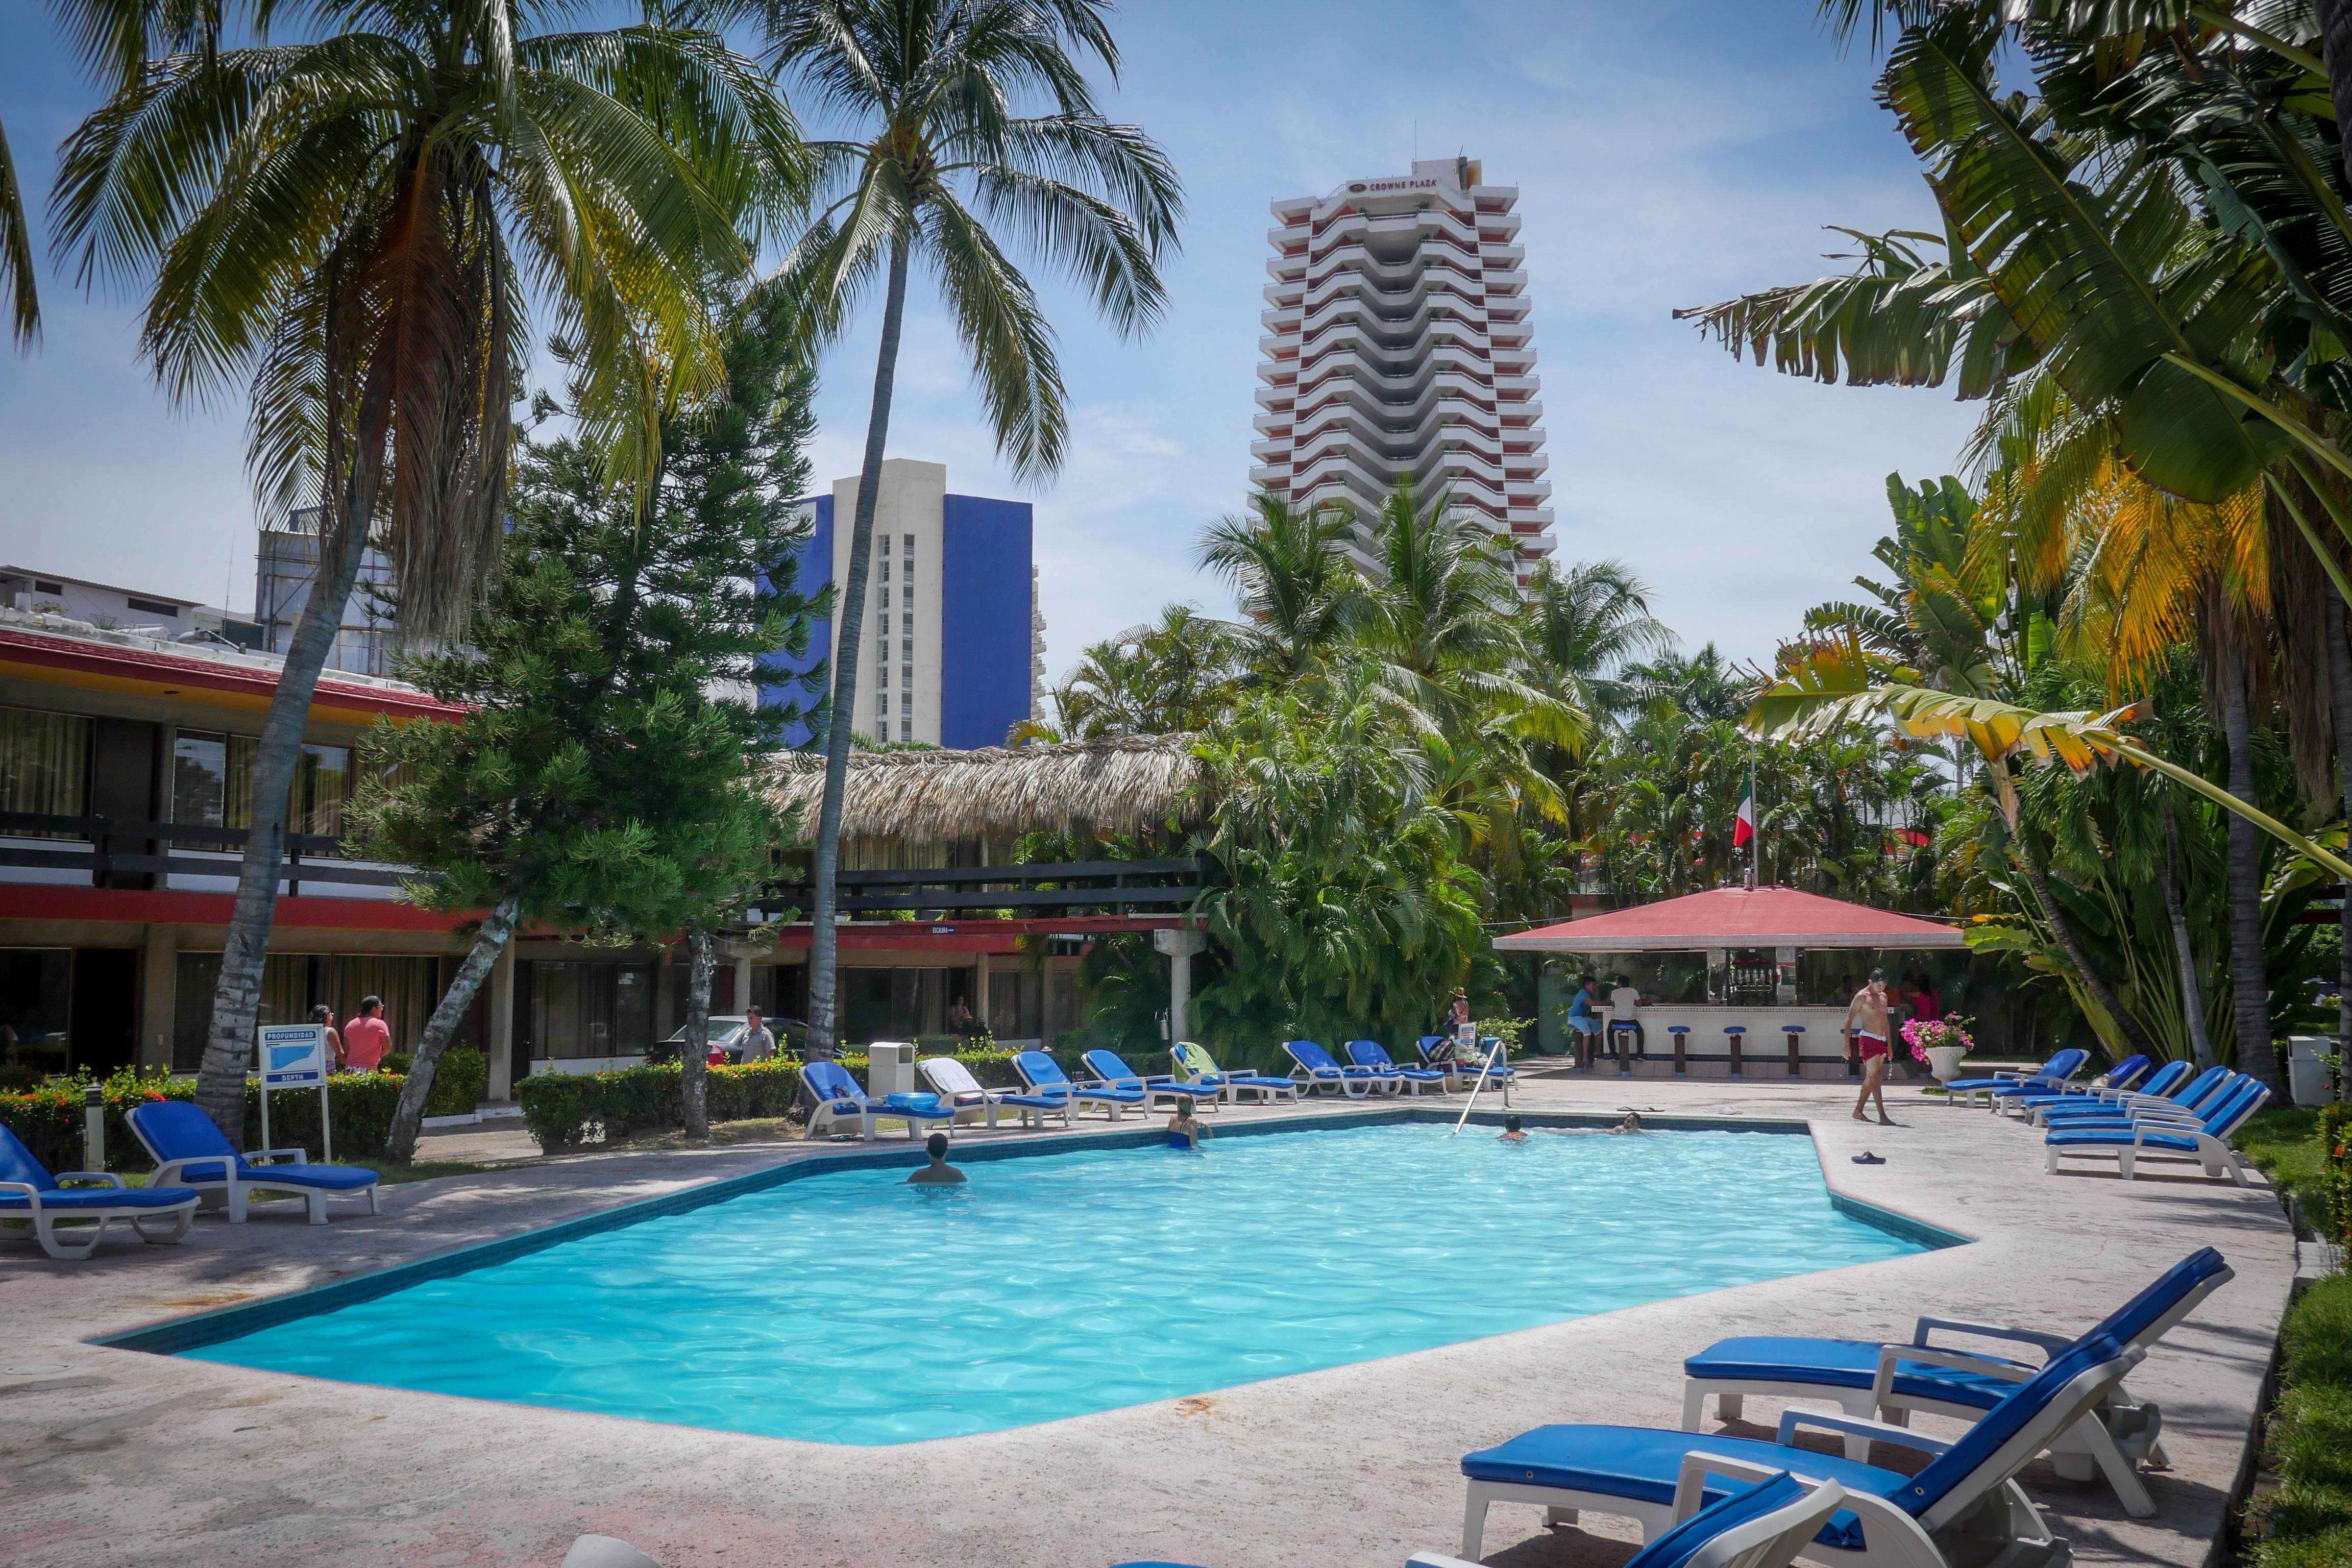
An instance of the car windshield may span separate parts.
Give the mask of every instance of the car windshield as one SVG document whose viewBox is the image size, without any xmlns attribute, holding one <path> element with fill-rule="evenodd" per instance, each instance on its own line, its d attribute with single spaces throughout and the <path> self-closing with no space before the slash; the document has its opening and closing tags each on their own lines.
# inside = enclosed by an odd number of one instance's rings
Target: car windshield
<svg viewBox="0 0 2352 1568">
<path fill-rule="evenodd" d="M 745 1020 L 740 1017 L 710 1016 L 706 1019 L 705 1046 L 721 1045 L 730 1041 L 742 1027 Z M 681 1026 L 668 1039 L 668 1043 L 684 1043 L 688 1037 L 689 1026 Z"/>
</svg>

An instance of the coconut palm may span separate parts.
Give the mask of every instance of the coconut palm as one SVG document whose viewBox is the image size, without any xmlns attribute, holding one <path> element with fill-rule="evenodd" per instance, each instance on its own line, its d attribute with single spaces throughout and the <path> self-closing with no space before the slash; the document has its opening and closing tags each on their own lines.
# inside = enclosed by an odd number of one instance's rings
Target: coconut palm
<svg viewBox="0 0 2352 1568">
<path fill-rule="evenodd" d="M 0 295 L 8 305 L 12 334 L 19 348 L 29 347 L 38 331 L 39 317 L 34 258 L 20 186 L 4 128 L 0 126 Z"/>
<path fill-rule="evenodd" d="M 566 0 L 253 0 L 247 19 L 257 30 L 288 15 L 311 26 L 301 42 L 184 48 L 122 70 L 120 88 L 66 142 L 57 188 L 58 232 L 89 278 L 152 274 L 141 348 L 170 395 L 187 402 L 250 383 L 249 467 L 268 509 L 320 508 L 318 575 L 290 643 L 261 736 L 248 838 L 200 1079 L 199 1101 L 233 1138 L 240 1133 L 244 1081 L 287 830 L 287 795 L 312 695 L 366 548 L 382 547 L 396 571 L 403 633 L 425 637 L 454 629 L 496 564 L 513 397 L 533 299 L 577 353 L 587 426 L 619 481 L 642 484 L 659 449 L 661 415 L 720 384 L 723 339 L 704 298 L 713 282 L 746 274 L 751 256 L 738 216 L 790 199 L 799 153 L 791 121 L 759 71 L 715 35 L 656 23 L 596 32 L 534 32 L 534 23 L 570 18 Z M 123 21 L 112 59 L 131 60 L 146 48 L 135 0 L 75 0 L 82 13 Z"/>
<path fill-rule="evenodd" d="M 1530 577 L 1525 595 L 1524 637 L 1533 661 L 1529 681 L 1597 718 L 1614 719 L 1634 706 L 1634 696 L 1620 674 L 1630 662 L 1671 651 L 1674 634 L 1650 612 L 1649 588 L 1620 560 L 1577 563 L 1563 569 L 1547 559 Z"/>
<path fill-rule="evenodd" d="M 1260 679 L 1281 681 L 1306 675 L 1328 656 L 1346 636 L 1361 602 L 1362 579 L 1347 554 L 1358 529 L 1347 508 L 1330 501 L 1302 510 L 1274 491 L 1254 496 L 1249 515 L 1222 517 L 1205 531 L 1194 552 L 1200 565 L 1226 582 L 1235 592 L 1247 624 L 1244 633 L 1245 661 Z"/>
<path fill-rule="evenodd" d="M 779 276 L 822 327 L 837 331 L 877 279 L 884 289 L 879 353 L 837 626 L 826 779 L 814 847 L 809 1051 L 828 1057 L 835 1045 L 835 885 L 840 823 L 856 702 L 874 510 L 890 416 L 910 268 L 919 258 L 934 272 L 973 372 L 1001 452 L 1022 477 L 1050 476 L 1063 461 L 1068 424 L 1053 334 L 1031 283 L 1005 250 L 1007 237 L 1071 278 L 1120 332 L 1147 330 L 1164 306 L 1158 263 L 1174 249 L 1181 188 L 1164 155 L 1136 128 L 1111 123 L 1098 112 L 1080 63 L 1090 58 L 1117 78 L 1120 58 L 1103 16 L 1108 0 L 766 0 L 768 55 L 778 71 L 802 79 L 831 115 L 859 121 L 861 140 L 813 142 L 822 209 L 786 258 Z M 1048 111 L 1023 116 L 1015 102 L 1042 95 Z"/>
</svg>

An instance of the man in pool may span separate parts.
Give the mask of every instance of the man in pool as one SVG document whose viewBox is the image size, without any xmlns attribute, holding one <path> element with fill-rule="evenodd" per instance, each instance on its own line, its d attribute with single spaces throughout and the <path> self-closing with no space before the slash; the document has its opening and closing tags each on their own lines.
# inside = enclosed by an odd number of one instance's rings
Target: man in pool
<svg viewBox="0 0 2352 1568">
<path fill-rule="evenodd" d="M 1201 1124 L 1195 1118 L 1193 1100 L 1189 1097 L 1180 1097 L 1167 1130 L 1170 1148 L 1196 1149 L 1201 1142 L 1212 1136 L 1210 1130 Z"/>
<path fill-rule="evenodd" d="M 1872 969 L 1867 984 L 1851 1000 L 1843 1026 L 1848 1038 L 1847 1059 L 1852 1060 L 1858 1053 L 1863 1070 L 1863 1086 L 1852 1116 L 1856 1121 L 1868 1121 L 1864 1108 L 1875 1099 L 1879 1121 L 1885 1125 L 1895 1125 L 1886 1111 L 1882 1088 L 1889 1067 L 1889 1005 L 1883 969 Z"/>
<path fill-rule="evenodd" d="M 944 1132 L 932 1132 L 925 1144 L 930 1164 L 912 1173 L 907 1180 L 908 1184 L 934 1185 L 950 1185 L 964 1184 L 967 1180 L 965 1173 L 946 1163 L 950 1142 Z"/>
<path fill-rule="evenodd" d="M 1505 1118 L 1505 1128 L 1498 1140 L 1507 1143 L 1522 1144 L 1528 1141 L 1528 1135 L 1522 1129 L 1520 1119 L 1516 1114 Z"/>
</svg>

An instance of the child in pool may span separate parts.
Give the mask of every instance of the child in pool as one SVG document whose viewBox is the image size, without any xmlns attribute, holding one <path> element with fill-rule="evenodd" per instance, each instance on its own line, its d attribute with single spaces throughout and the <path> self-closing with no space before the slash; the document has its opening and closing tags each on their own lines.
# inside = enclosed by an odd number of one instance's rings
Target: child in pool
<svg viewBox="0 0 2352 1568">
<path fill-rule="evenodd" d="M 1189 1097 L 1179 1098 L 1176 1110 L 1168 1125 L 1169 1147 L 1181 1149 L 1195 1149 L 1201 1142 L 1212 1136 L 1211 1131 L 1195 1119 L 1193 1100 Z"/>
<path fill-rule="evenodd" d="M 1512 1115 L 1506 1118 L 1504 1131 L 1499 1135 L 1499 1141 L 1513 1144 L 1521 1144 L 1527 1142 L 1528 1135 L 1522 1129 L 1520 1120 L 1517 1116 Z"/>
</svg>

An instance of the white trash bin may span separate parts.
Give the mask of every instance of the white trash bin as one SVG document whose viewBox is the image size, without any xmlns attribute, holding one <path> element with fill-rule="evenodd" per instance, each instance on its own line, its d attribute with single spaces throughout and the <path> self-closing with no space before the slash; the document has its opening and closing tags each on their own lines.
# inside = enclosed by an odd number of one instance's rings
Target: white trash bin
<svg viewBox="0 0 2352 1568">
<path fill-rule="evenodd" d="M 2332 1099 L 2329 1065 L 2325 1057 L 2333 1054 L 2333 1041 L 2329 1037 L 2291 1036 L 2288 1071 L 2290 1096 L 2294 1105 L 2313 1107 L 2329 1104 Z"/>
<path fill-rule="evenodd" d="M 867 1094 L 877 1099 L 893 1093 L 911 1093 L 917 1091 L 915 1062 L 916 1047 L 912 1043 L 876 1042 L 869 1047 Z"/>
</svg>

